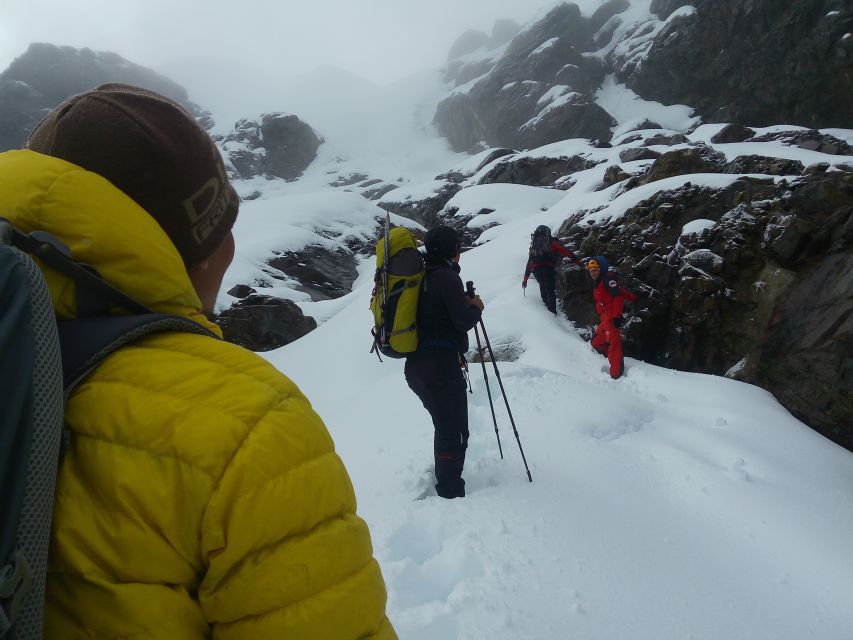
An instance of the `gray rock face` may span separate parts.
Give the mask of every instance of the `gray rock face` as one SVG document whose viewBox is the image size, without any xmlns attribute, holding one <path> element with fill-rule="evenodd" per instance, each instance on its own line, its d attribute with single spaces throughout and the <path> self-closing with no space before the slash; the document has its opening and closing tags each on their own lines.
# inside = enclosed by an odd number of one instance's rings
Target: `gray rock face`
<svg viewBox="0 0 853 640">
<path fill-rule="evenodd" d="M 765 134 L 753 137 L 750 141 L 761 142 L 774 140 L 780 141 L 793 146 L 830 155 L 853 155 L 853 147 L 846 142 L 828 134 L 824 134 L 816 130 L 808 130 L 804 131 L 785 131 Z"/>
<path fill-rule="evenodd" d="M 712 143 L 731 143 L 742 142 L 753 137 L 756 133 L 753 129 L 737 124 L 729 124 L 718 133 L 710 139 Z"/>
<path fill-rule="evenodd" d="M 311 295 L 312 300 L 326 300 L 341 297 L 352 290 L 352 285 L 357 277 L 356 261 L 352 253 L 343 250 L 331 251 L 317 245 L 310 245 L 297 252 L 284 252 L 267 262 L 270 266 L 297 280 L 299 284 L 295 288 Z"/>
<path fill-rule="evenodd" d="M 477 184 L 508 183 L 535 186 L 555 186 L 559 188 L 567 188 L 569 184 L 566 178 L 574 173 L 591 168 L 599 163 L 577 155 L 569 157 L 533 157 L 523 156 L 519 157 L 511 156 L 497 163 L 479 180 Z"/>
<path fill-rule="evenodd" d="M 569 220 L 557 232 L 583 255 L 605 254 L 614 264 L 627 286 L 642 296 L 629 313 L 632 318 L 626 330 L 626 354 L 668 367 L 735 377 L 768 389 L 795 415 L 827 437 L 853 450 L 853 328 L 853 170 L 809 174 L 790 182 L 743 177 L 721 190 L 687 184 L 675 190 L 663 191 L 629 209 L 621 219 L 603 226 L 578 225 L 579 216 Z M 581 325 L 594 323 L 589 278 L 578 268 L 561 273 L 557 287 L 568 317 Z M 697 219 L 711 220 L 714 224 L 698 233 L 682 235 L 683 225 Z M 649 285 L 657 292 L 652 297 L 642 288 Z"/>
<path fill-rule="evenodd" d="M 317 324 L 313 318 L 303 314 L 301 310 L 294 302 L 269 296 L 252 294 L 221 313 L 215 321 L 221 327 L 225 340 L 251 350 L 261 352 L 279 348 L 301 337 L 316 328 Z"/>
<path fill-rule="evenodd" d="M 575 137 L 610 139 L 610 126 L 616 122 L 594 102 L 593 91 L 600 86 L 605 70 L 599 59 L 582 56 L 582 52 L 592 49 L 593 43 L 588 19 L 582 17 L 576 5 L 564 4 L 551 11 L 546 18 L 515 37 L 497 61 L 488 63 L 488 74 L 466 91 L 461 89 L 440 103 L 434 121 L 456 150 L 473 151 L 488 146 L 505 146 L 517 148 L 532 148 L 558 140 Z"/>
<path fill-rule="evenodd" d="M 185 107 L 208 129 L 214 123 L 209 113 L 190 101 L 184 88 L 152 70 L 132 63 L 114 53 L 64 47 L 35 42 L 0 75 L 0 151 L 19 148 L 24 144 L 29 133 L 45 114 L 69 96 L 84 92 L 107 82 L 120 82 L 144 87 L 169 97 Z"/>
<path fill-rule="evenodd" d="M 773 0 L 690 1 L 655 0 L 651 8 L 661 16 L 668 16 L 678 7 L 689 4 L 696 8 L 695 14 L 673 18 L 656 36 L 641 64 L 623 66 L 617 69 L 618 77 L 637 93 L 649 100 L 692 105 L 708 122 L 742 122 L 757 126 L 785 123 L 816 127 L 853 127 L 853 38 L 844 35 L 853 32 L 853 5 L 842 0 L 813 0 L 806 2 L 780 2 Z"/>
<path fill-rule="evenodd" d="M 726 163 L 725 155 L 704 145 L 696 146 L 667 152 L 655 160 L 646 178 L 647 183 L 653 182 L 674 176 L 692 173 L 722 173 Z"/>
<path fill-rule="evenodd" d="M 481 58 L 476 56 L 470 57 L 479 50 L 493 50 L 510 41 L 520 31 L 520 27 L 514 20 L 500 19 L 495 22 L 490 36 L 479 30 L 469 30 L 462 34 L 452 45 L 448 55 L 448 60 L 445 70 L 445 80 L 449 82 L 453 81 L 457 85 L 463 84 L 488 72 L 494 65 L 493 57 L 488 56 Z"/>
<path fill-rule="evenodd" d="M 440 219 L 439 215 L 447 203 L 462 187 L 458 184 L 448 180 L 437 192 L 425 198 L 414 200 L 393 200 L 393 191 L 382 199 L 380 206 L 384 209 L 415 221 L 429 228 L 439 223 Z"/>
<path fill-rule="evenodd" d="M 229 172 L 233 178 L 249 179 L 258 176 L 296 180 L 316 157 L 317 150 L 323 141 L 310 126 L 294 115 L 279 113 L 261 114 L 258 120 L 243 119 L 237 122 L 233 131 L 221 141 L 220 145 L 227 159 Z"/>
<path fill-rule="evenodd" d="M 446 78 L 456 83 L 456 89 L 436 107 L 435 124 L 456 150 L 472 152 L 491 145 L 528 149 L 572 137 L 609 140 L 613 118 L 594 101 L 605 76 L 611 73 L 646 100 L 693 106 L 705 122 L 743 122 L 756 126 L 784 123 L 815 127 L 853 127 L 853 35 L 853 6 L 843 0 L 815 0 L 807 2 L 780 2 L 776 0 L 654 0 L 650 8 L 658 15 L 638 24 L 625 24 L 627 0 L 606 1 L 591 17 L 582 16 L 577 6 L 568 2 L 554 8 L 544 19 L 515 36 L 505 49 L 487 50 L 491 43 L 484 34 L 468 34 L 453 51 L 466 53 L 448 63 Z M 722 133 L 734 142 L 749 136 L 750 130 L 738 125 Z M 678 144 L 675 139 L 648 144 Z"/>
</svg>

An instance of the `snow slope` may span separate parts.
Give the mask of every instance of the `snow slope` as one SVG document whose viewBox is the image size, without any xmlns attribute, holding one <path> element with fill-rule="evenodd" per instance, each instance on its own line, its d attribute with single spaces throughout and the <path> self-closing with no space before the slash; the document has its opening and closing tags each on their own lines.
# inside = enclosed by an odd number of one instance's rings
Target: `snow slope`
<svg viewBox="0 0 853 640">
<path fill-rule="evenodd" d="M 269 355 L 269 360 L 297 382 L 326 421 L 354 480 L 362 515 L 369 521 L 390 593 L 389 611 L 402 638 L 598 638 L 815 638 L 844 640 L 853 626 L 853 559 L 848 548 L 853 524 L 853 455 L 800 424 L 763 390 L 723 378 L 670 371 L 628 359 L 626 378 L 614 382 L 600 368 L 605 361 L 591 351 L 566 320 L 552 317 L 535 295 L 523 297 L 517 282 L 524 251 L 508 249 L 518 238 L 497 239 L 464 255 L 462 276 L 474 280 L 487 305 L 484 321 L 493 347 L 510 344 L 525 351 L 518 360 L 497 365 L 535 483 L 529 484 L 492 368 L 489 372 L 504 457 L 501 461 L 480 365 L 472 363 L 469 411 L 472 432 L 465 472 L 469 494 L 465 500 L 447 501 L 429 494 L 432 428 L 427 415 L 405 384 L 400 361 L 379 362 L 368 353 L 370 264 L 340 311 L 308 336 Z"/>
<path fill-rule="evenodd" d="M 594 221 L 617 217 L 639 200 L 685 179 L 673 178 L 617 195 L 617 186 L 595 192 L 605 169 L 624 147 L 597 150 L 576 139 L 528 152 L 533 155 L 585 154 L 608 162 L 574 175 L 575 184 L 567 192 L 502 184 L 473 187 L 474 175 L 454 200 L 460 215 L 495 209 L 468 222 L 472 229 L 497 221 L 462 258 L 462 280 L 473 280 L 486 305 L 484 324 L 495 351 L 518 356 L 497 365 L 534 482 L 529 483 L 493 367 L 487 367 L 503 454 L 501 458 L 480 363 L 471 362 L 470 439 L 465 474 L 469 497 L 448 502 L 433 495 L 431 474 L 432 428 L 428 415 L 404 381 L 401 362 L 369 355 L 372 261 L 363 259 L 353 293 L 335 301 L 313 302 L 283 286 L 272 293 L 292 298 L 321 325 L 302 339 L 264 356 L 299 384 L 327 424 L 355 485 L 361 515 L 368 521 L 389 591 L 388 612 L 402 640 L 545 640 L 571 638 L 586 640 L 760 640 L 849 640 L 853 635 L 853 499 L 853 455 L 797 421 L 764 390 L 724 378 L 672 371 L 628 359 L 626 377 L 614 382 L 601 368 L 605 364 L 565 318 L 549 315 L 532 287 L 525 297 L 520 287 L 529 233 L 537 224 L 555 225 L 581 209 Z M 392 167 L 414 186 L 456 166 L 476 166 L 432 136 L 420 117 L 389 119 L 403 143 L 395 162 L 394 145 L 327 141 L 317 161 L 297 183 L 264 183 L 262 198 L 244 203 L 236 229 L 237 257 L 222 289 L 263 276 L 262 261 L 274 252 L 343 233 L 369 238 L 381 209 L 359 196 L 328 187 L 327 172 L 343 163 L 383 178 Z M 694 123 L 686 110 L 641 102 L 609 80 L 600 100 L 623 106 L 614 135 L 622 135 L 631 120 L 656 119 L 679 131 Z M 760 143 L 760 153 L 804 161 L 852 162 L 851 157 L 830 157 L 777 143 Z M 692 182 L 721 187 L 737 175 L 690 175 Z M 712 145 L 730 156 L 755 152 L 754 143 Z M 707 125 L 690 134 L 690 139 L 708 141 L 723 125 Z M 621 163 L 626 171 L 636 170 L 641 163 Z"/>
</svg>

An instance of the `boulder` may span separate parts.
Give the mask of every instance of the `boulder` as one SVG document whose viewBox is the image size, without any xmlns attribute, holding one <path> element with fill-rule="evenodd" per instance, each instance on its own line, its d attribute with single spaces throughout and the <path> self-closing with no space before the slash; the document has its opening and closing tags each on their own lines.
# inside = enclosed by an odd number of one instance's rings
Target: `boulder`
<svg viewBox="0 0 853 640">
<path fill-rule="evenodd" d="M 626 180 L 630 177 L 619 165 L 610 165 L 605 171 L 601 188 L 607 188 L 619 182 Z"/>
<path fill-rule="evenodd" d="M 755 155 L 739 156 L 727 164 L 724 169 L 724 173 L 735 174 L 745 174 L 749 173 L 771 175 L 792 175 L 796 176 L 804 173 L 804 166 L 800 161 Z"/>
<path fill-rule="evenodd" d="M 342 248 L 331 250 L 319 245 L 310 245 L 298 251 L 281 252 L 275 257 L 268 260 L 268 264 L 275 269 L 298 281 L 295 289 L 309 294 L 312 300 L 324 300 L 338 298 L 350 292 L 358 274 L 356 260 L 352 253 Z"/>
<path fill-rule="evenodd" d="M 508 183 L 536 186 L 551 186 L 566 187 L 565 178 L 571 174 L 591 168 L 597 165 L 601 161 L 593 161 L 584 156 L 577 155 L 569 157 L 545 157 L 513 156 L 497 163 L 484 175 L 479 179 L 478 184 Z"/>
<path fill-rule="evenodd" d="M 753 138 L 752 142 L 776 141 L 808 150 L 833 155 L 853 155 L 853 147 L 846 142 L 831 135 L 822 133 L 816 130 L 787 130 L 767 133 Z"/>
<path fill-rule="evenodd" d="M 281 113 L 262 114 L 258 119 L 242 119 L 235 124 L 233 130 L 220 143 L 231 178 L 248 179 L 256 177 L 279 178 L 295 181 L 314 160 L 318 148 L 323 141 L 310 126 L 294 115 Z M 363 180 L 367 176 L 359 176 L 355 181 Z"/>
<path fill-rule="evenodd" d="M 278 348 L 296 340 L 316 328 L 317 324 L 313 318 L 304 315 L 299 307 L 292 301 L 265 295 L 252 294 L 221 313 L 215 320 L 223 332 L 224 339 L 228 341 L 253 351 L 262 352 Z"/>
<path fill-rule="evenodd" d="M 745 141 L 755 136 L 756 132 L 752 129 L 739 124 L 728 124 L 710 139 L 714 144 L 725 143 L 736 143 Z"/>
<path fill-rule="evenodd" d="M 642 147 L 628 148 L 620 152 L 619 157 L 621 162 L 630 162 L 642 160 L 655 160 L 661 156 L 660 152 Z"/>
<path fill-rule="evenodd" d="M 726 165 L 726 159 L 724 155 L 705 145 L 696 146 L 667 152 L 656 159 L 646 177 L 646 184 L 670 177 L 695 173 L 722 173 Z"/>
</svg>

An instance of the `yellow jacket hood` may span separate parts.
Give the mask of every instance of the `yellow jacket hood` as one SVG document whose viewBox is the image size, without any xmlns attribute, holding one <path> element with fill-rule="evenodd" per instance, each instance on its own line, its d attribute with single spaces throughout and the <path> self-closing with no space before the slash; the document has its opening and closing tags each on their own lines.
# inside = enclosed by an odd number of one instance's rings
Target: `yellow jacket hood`
<svg viewBox="0 0 853 640">
<path fill-rule="evenodd" d="M 74 164 L 28 150 L 0 152 L 0 201 L 4 207 L 0 215 L 9 219 L 21 232 L 44 231 L 57 237 L 68 246 L 75 260 L 94 267 L 107 282 L 155 311 L 190 318 L 221 336 L 219 329 L 204 318 L 200 301 L 187 274 L 183 261 L 169 238 L 156 221 L 131 199 L 105 179 Z M 44 269 L 51 295 L 59 318 L 76 317 L 75 285 L 69 279 L 48 269 Z"/>
</svg>

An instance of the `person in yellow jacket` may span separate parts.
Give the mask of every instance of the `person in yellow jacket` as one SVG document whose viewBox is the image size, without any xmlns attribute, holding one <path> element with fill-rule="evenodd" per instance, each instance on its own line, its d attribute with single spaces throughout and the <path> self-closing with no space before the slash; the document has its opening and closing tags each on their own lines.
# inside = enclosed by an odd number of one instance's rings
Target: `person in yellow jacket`
<svg viewBox="0 0 853 640">
<path fill-rule="evenodd" d="M 213 337 L 186 333 L 161 333 L 145 337 L 115 352 L 72 392 L 65 409 L 71 447 L 61 457 L 48 568 L 44 637 L 52 639 L 102 638 L 340 640 L 397 638 L 385 614 L 386 592 L 365 522 L 358 517 L 352 483 L 323 423 L 294 383 L 256 354 Z M 239 201 L 226 176 L 221 156 L 209 136 L 182 107 L 160 95 L 131 86 L 111 84 L 68 99 L 37 124 L 24 150 L 0 153 L 0 209 L 21 231 L 45 230 L 68 244 L 75 259 L 94 267 L 105 280 L 156 311 L 190 318 L 220 337 L 220 330 L 207 319 L 235 249 L 231 232 Z M 58 316 L 76 317 L 75 285 L 57 273 L 44 268 Z"/>
</svg>

